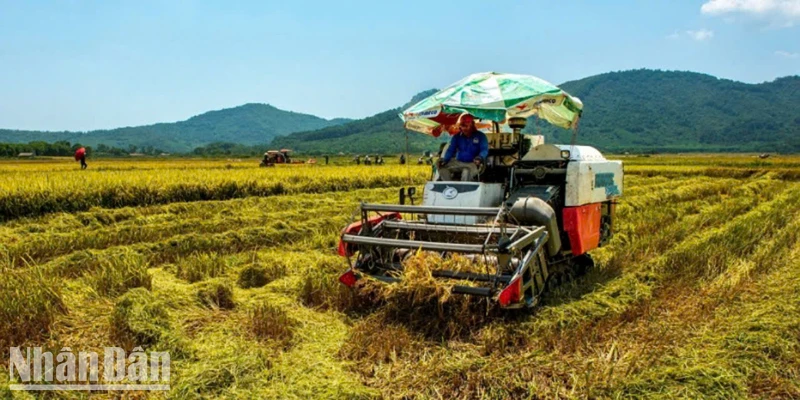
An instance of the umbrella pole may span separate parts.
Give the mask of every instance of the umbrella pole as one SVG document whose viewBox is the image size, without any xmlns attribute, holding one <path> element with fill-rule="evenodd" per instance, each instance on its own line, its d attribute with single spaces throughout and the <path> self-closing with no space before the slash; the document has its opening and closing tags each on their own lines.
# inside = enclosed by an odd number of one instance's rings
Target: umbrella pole
<svg viewBox="0 0 800 400">
<path fill-rule="evenodd" d="M 572 131 L 573 131 L 571 140 L 570 153 L 572 154 L 574 151 L 574 147 L 576 144 L 577 134 L 579 127 L 578 121 L 577 121 Z"/>
<path fill-rule="evenodd" d="M 404 129 L 405 133 L 405 157 L 409 186 L 412 182 L 410 169 L 409 148 L 409 144 L 408 129 Z"/>
</svg>

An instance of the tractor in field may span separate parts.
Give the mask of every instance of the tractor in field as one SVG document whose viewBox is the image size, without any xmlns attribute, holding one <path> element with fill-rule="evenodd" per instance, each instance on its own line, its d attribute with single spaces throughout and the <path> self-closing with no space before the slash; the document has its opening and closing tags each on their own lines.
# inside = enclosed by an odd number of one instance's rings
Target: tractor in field
<svg viewBox="0 0 800 400">
<path fill-rule="evenodd" d="M 445 258 L 458 253 L 476 265 L 473 271 L 434 269 L 430 272 L 436 278 L 453 280 L 452 292 L 493 298 L 504 308 L 535 307 L 546 290 L 583 273 L 593 265 L 589 251 L 605 244 L 613 234 L 616 200 L 623 193 L 623 162 L 606 160 L 598 150 L 589 146 L 545 144 L 542 136 L 522 133 L 530 116 L 559 127 L 576 130 L 583 106 L 581 101 L 553 85 L 533 76 L 484 73 L 471 75 L 406 109 L 401 116 L 407 129 L 433 135 L 451 125 L 466 112 L 479 120 L 489 143 L 488 155 L 480 167 L 477 181 L 442 181 L 438 171 L 433 172 L 431 180 L 424 185 L 421 204 L 414 205 L 415 187 L 401 190 L 399 204 L 360 204 L 359 218 L 342 231 L 338 252 L 348 259 L 349 267 L 338 280 L 351 288 L 366 275 L 389 284 L 403 280 L 404 261 L 416 252 L 431 252 Z"/>
<path fill-rule="evenodd" d="M 260 167 L 272 167 L 276 164 L 292 163 L 291 162 L 290 154 L 291 150 L 287 149 L 283 149 L 279 150 L 270 150 L 264 153 L 264 156 L 260 164 Z"/>
</svg>

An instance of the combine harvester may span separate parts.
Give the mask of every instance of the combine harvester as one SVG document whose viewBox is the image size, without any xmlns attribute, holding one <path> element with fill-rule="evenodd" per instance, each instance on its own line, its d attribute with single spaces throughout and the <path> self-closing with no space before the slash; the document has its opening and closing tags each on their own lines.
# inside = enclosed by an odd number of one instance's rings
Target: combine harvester
<svg viewBox="0 0 800 400">
<path fill-rule="evenodd" d="M 408 108 L 400 115 L 407 129 L 435 136 L 444 128 L 454 125 L 462 113 L 469 113 L 481 122 L 477 126 L 488 128 L 489 154 L 481 166 L 478 182 L 440 181 L 438 172 L 425 184 L 421 205 L 413 205 L 414 187 L 401 191 L 399 205 L 361 203 L 360 220 L 344 228 L 339 245 L 339 254 L 348 258 L 350 267 L 338 280 L 351 288 L 364 274 L 389 284 L 403 279 L 403 260 L 416 251 L 434 252 L 446 258 L 451 254 L 461 254 L 474 262 L 474 271 L 432 270 L 433 277 L 455 280 L 452 292 L 493 298 L 504 308 L 534 307 L 547 289 L 582 273 L 594 263 L 587 252 L 605 244 L 612 235 L 616 199 L 621 195 L 623 187 L 623 162 L 606 160 L 598 150 L 588 146 L 544 144 L 542 136 L 521 134 L 528 117 L 534 116 L 561 128 L 577 130 L 583 106 L 580 100 L 549 83 L 533 76 L 487 73 L 471 75 Z M 409 197 L 412 205 L 404 205 Z"/>
<path fill-rule="evenodd" d="M 281 164 L 298 163 L 293 161 L 290 157 L 291 149 L 282 149 L 280 150 L 270 150 L 264 153 L 264 156 L 260 164 L 260 167 L 273 167 L 277 164 Z"/>
</svg>

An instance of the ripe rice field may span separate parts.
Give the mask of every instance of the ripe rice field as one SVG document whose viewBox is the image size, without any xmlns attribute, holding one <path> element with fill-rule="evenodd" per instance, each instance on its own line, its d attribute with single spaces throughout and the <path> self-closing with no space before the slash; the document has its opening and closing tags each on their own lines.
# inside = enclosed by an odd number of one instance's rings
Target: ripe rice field
<svg viewBox="0 0 800 400">
<path fill-rule="evenodd" d="M 800 157 L 782 156 L 764 160 L 744 155 L 625 156 L 625 189 L 617 211 L 616 234 L 608 246 L 591 252 L 598 265 L 584 276 L 549 293 L 543 305 L 529 312 L 498 312 L 480 300 L 458 296 L 409 300 L 402 287 L 384 298 L 368 291 L 355 294 L 336 281 L 347 262 L 335 254 L 339 232 L 349 221 L 359 202 L 396 202 L 399 188 L 413 183 L 420 190 L 430 171 L 428 166 L 280 165 L 274 168 L 257 168 L 258 160 L 90 160 L 86 172 L 67 161 L 0 162 L 0 347 L 4 348 L 0 372 L 0 398 L 86 398 L 86 392 L 33 393 L 9 391 L 8 346 L 42 346 L 56 354 L 61 348 L 101 352 L 106 345 L 169 351 L 173 360 L 170 392 L 125 392 L 126 398 L 356 398 L 800 398 Z M 93 393 L 91 397 L 118 398 L 118 393 Z"/>
</svg>

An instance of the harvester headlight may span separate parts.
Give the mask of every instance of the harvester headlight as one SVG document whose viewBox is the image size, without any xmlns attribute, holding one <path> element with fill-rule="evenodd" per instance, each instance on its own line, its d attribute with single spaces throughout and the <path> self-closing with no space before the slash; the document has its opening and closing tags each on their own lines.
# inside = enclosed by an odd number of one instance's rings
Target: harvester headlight
<svg viewBox="0 0 800 400">
<path fill-rule="evenodd" d="M 561 150 L 561 158 L 568 160 L 571 156 L 571 154 L 569 150 Z"/>
</svg>

